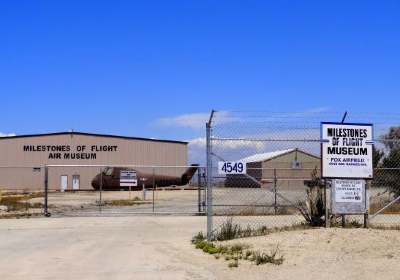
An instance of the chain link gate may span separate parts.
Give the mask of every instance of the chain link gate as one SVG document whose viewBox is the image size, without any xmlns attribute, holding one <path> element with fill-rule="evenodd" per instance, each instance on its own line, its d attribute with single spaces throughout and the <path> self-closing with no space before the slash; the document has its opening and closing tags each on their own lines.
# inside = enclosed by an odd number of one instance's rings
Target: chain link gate
<svg viewBox="0 0 400 280">
<path fill-rule="evenodd" d="M 91 165 L 46 165 L 45 170 L 45 196 L 44 211 L 46 216 L 55 215 L 71 215 L 75 216 L 90 215 L 114 215 L 137 214 L 187 214 L 192 215 L 205 213 L 205 170 L 202 166 L 145 166 L 129 165 L 117 166 L 109 165 L 105 166 Z M 122 177 L 128 173 L 135 175 L 130 178 Z"/>
<path fill-rule="evenodd" d="M 251 112 L 213 111 L 207 126 L 207 189 L 207 212 L 208 219 L 207 228 L 208 239 L 212 239 L 220 231 L 222 226 L 228 224 L 240 226 L 242 232 L 258 232 L 268 229 L 297 226 L 305 223 L 304 213 L 307 209 L 308 198 L 310 190 L 307 186 L 307 182 L 320 179 L 320 161 L 321 151 L 320 122 L 337 122 L 342 120 L 343 112 L 328 112 L 315 110 L 303 112 Z M 400 114 L 369 114 L 349 113 L 348 122 L 365 122 L 374 123 L 375 150 L 374 155 L 374 179 L 370 183 L 370 226 L 400 226 L 399 192 L 400 188 Z M 246 163 L 247 169 L 246 174 L 236 175 L 218 175 L 217 165 L 219 161 L 242 161 Z M 363 215 L 346 215 L 345 220 L 349 223 L 362 225 Z M 341 219 L 337 216 L 329 216 L 334 225 Z"/>
</svg>

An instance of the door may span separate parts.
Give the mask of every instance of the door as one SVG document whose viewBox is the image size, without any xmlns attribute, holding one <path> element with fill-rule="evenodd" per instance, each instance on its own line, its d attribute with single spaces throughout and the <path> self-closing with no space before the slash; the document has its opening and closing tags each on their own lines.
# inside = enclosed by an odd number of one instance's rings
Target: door
<svg viewBox="0 0 400 280">
<path fill-rule="evenodd" d="M 80 188 L 80 175 L 73 175 L 73 190 L 79 190 Z"/>
<path fill-rule="evenodd" d="M 61 190 L 67 190 L 68 186 L 68 176 L 66 175 L 61 175 Z"/>
</svg>

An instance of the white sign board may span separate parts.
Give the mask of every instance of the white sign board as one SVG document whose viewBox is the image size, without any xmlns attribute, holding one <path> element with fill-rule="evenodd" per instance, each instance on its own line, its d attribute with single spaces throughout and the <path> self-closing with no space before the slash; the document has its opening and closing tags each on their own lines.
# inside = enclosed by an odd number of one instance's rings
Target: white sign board
<svg viewBox="0 0 400 280">
<path fill-rule="evenodd" d="M 363 192 L 363 181 L 361 180 L 335 180 L 334 186 L 335 190 L 335 202 L 347 202 L 360 203 L 362 202 Z"/>
<path fill-rule="evenodd" d="M 137 186 L 137 184 L 136 171 L 120 171 L 120 187 L 133 187 Z"/>
<path fill-rule="evenodd" d="M 292 169 L 302 169 L 302 162 L 298 161 L 293 161 L 292 164 Z"/>
<path fill-rule="evenodd" d="M 373 124 L 353 124 L 333 123 L 323 122 L 321 125 L 321 140 L 322 142 L 321 149 L 322 178 L 329 179 L 373 179 Z"/>
<path fill-rule="evenodd" d="M 369 209 L 369 196 L 365 187 L 365 180 L 347 180 L 338 179 L 336 180 L 332 180 L 331 206 L 332 213 L 337 214 L 359 214 L 366 213 L 367 209 Z"/>
<path fill-rule="evenodd" d="M 222 174 L 220 175 L 227 174 L 246 174 L 246 163 L 242 161 L 236 161 L 232 162 L 228 161 L 226 162 L 218 162 L 218 174 Z"/>
</svg>

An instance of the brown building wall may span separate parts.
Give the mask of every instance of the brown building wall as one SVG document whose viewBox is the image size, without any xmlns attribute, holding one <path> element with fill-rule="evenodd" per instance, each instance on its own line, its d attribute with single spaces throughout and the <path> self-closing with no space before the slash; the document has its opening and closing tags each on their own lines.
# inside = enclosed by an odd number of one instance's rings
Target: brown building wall
<svg viewBox="0 0 400 280">
<path fill-rule="evenodd" d="M 225 186 L 231 188 L 256 188 L 260 187 L 260 185 L 249 178 L 243 175 L 227 175 L 226 177 Z M 261 163 L 259 162 L 254 162 L 250 163 L 246 163 L 246 173 L 257 180 L 261 180 L 262 172 L 261 167 Z"/>
<path fill-rule="evenodd" d="M 277 187 L 303 187 L 304 185 L 303 181 L 311 178 L 311 173 L 315 167 L 317 170 L 317 176 L 320 176 L 320 160 L 319 158 L 301 151 L 294 151 L 289 153 L 273 158 L 263 162 L 257 162 L 247 163 L 247 174 L 260 181 L 262 180 L 263 184 L 269 187 L 274 187 L 275 174 L 276 172 L 277 183 Z M 256 188 L 261 186 L 252 180 L 242 175 L 227 175 L 225 186 L 228 187 L 241 187 Z M 302 169 L 293 169 L 292 164 L 296 159 L 302 163 Z M 262 170 L 256 168 L 263 168 Z"/>
<path fill-rule="evenodd" d="M 274 172 L 276 172 L 277 182 L 277 187 L 303 187 L 304 185 L 303 181 L 311 178 L 311 172 L 317 167 L 317 176 L 320 176 L 320 158 L 304 153 L 300 151 L 293 151 L 293 152 L 274 158 L 268 161 L 263 162 L 262 167 L 268 169 L 263 171 L 263 179 L 265 179 L 267 186 L 274 186 Z M 293 169 L 292 164 L 296 159 L 301 162 L 302 165 L 300 169 Z"/>
<path fill-rule="evenodd" d="M 44 181 L 44 165 L 150 165 L 187 166 L 187 142 L 154 140 L 78 133 L 62 133 L 58 134 L 0 138 L 0 189 L 43 189 Z M 90 183 L 93 177 L 100 172 L 100 167 L 64 167 L 52 167 L 49 172 L 49 189 L 61 189 L 61 175 L 68 175 L 68 189 L 72 189 L 72 175 L 80 175 L 80 189 L 92 189 Z M 161 168 L 157 170 L 157 174 L 173 175 L 178 176 L 182 174 L 182 168 Z M 84 159 L 77 159 L 76 154 L 84 153 Z M 52 151 L 53 147 L 63 148 L 65 151 Z M 40 171 L 33 172 L 33 167 L 42 167 Z M 137 171 L 150 172 L 149 168 L 143 168 Z M 107 147 L 108 151 L 100 151 L 103 147 Z M 44 151 L 37 151 L 39 145 L 39 149 Z"/>
</svg>

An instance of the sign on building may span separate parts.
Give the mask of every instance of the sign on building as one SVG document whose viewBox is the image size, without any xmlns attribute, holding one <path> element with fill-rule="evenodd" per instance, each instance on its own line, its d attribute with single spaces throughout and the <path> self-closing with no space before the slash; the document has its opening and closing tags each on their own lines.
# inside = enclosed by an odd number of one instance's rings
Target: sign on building
<svg viewBox="0 0 400 280">
<path fill-rule="evenodd" d="M 367 208 L 366 197 L 365 188 L 365 180 L 344 180 L 338 179 L 332 181 L 332 194 L 331 192 L 332 213 L 337 214 L 350 214 L 365 213 Z"/>
<path fill-rule="evenodd" d="M 345 124 L 341 123 L 321 122 L 321 137 L 322 143 L 321 160 L 322 178 L 329 179 L 373 179 L 373 124 Z"/>
<path fill-rule="evenodd" d="M 137 186 L 137 182 L 136 171 L 120 171 L 120 187 L 133 187 Z"/>
<path fill-rule="evenodd" d="M 302 162 L 295 160 L 297 161 L 293 161 L 292 164 L 292 169 L 302 169 Z"/>
</svg>

